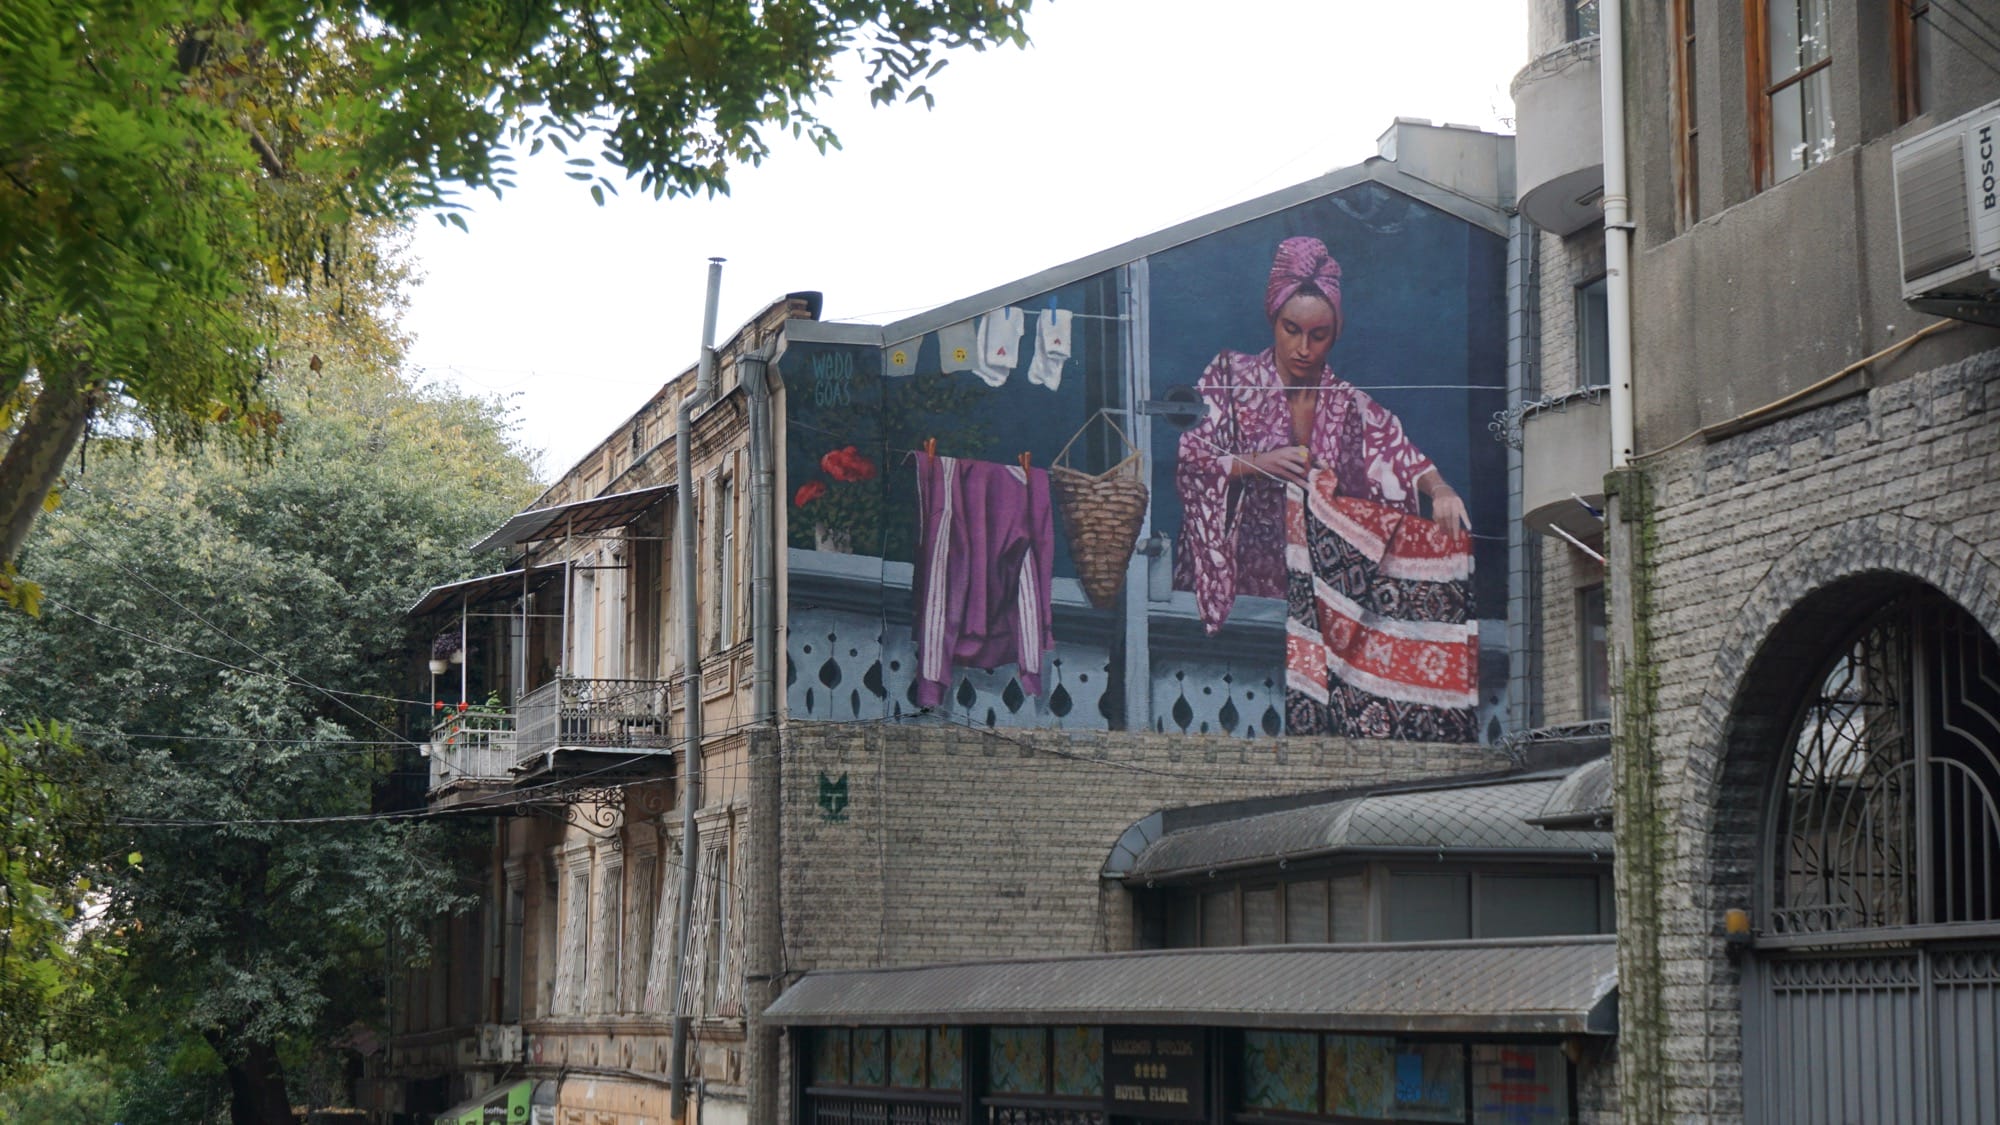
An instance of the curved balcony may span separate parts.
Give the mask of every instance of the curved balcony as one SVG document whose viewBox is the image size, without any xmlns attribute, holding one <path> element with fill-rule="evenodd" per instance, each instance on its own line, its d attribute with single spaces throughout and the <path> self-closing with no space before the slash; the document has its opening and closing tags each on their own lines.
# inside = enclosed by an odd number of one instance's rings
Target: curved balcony
<svg viewBox="0 0 2000 1125">
<path fill-rule="evenodd" d="M 1599 203 L 1603 186 L 1603 171 L 1598 40 L 1594 37 L 1566 44 L 1535 59 L 1516 76 L 1511 87 L 1516 109 L 1516 177 L 1520 211 L 1542 229 L 1568 236 L 1601 218 Z"/>
<path fill-rule="evenodd" d="M 1603 522 L 1586 507 L 1604 509 L 1603 481 L 1610 462 L 1610 406 L 1606 388 L 1595 388 L 1547 400 L 1522 414 L 1523 523 L 1530 530 L 1548 535 L 1556 527 L 1581 540 L 1601 535 Z"/>
</svg>

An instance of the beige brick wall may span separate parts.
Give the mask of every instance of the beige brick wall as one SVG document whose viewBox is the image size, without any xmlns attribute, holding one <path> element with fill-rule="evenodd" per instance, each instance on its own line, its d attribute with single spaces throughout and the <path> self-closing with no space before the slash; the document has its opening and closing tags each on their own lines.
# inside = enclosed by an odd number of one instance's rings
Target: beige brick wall
<svg viewBox="0 0 2000 1125">
<path fill-rule="evenodd" d="M 816 968 L 877 966 L 1028 955 L 1083 953 L 1129 946 L 1131 925 L 1126 893 L 1098 878 L 1112 846 L 1131 823 L 1160 808 L 1505 768 L 1508 760 L 1482 747 L 1297 739 L 1250 742 L 1132 732 L 1074 737 L 1053 733 L 991 733 L 945 724 L 793 724 L 783 738 L 782 910 L 784 969 L 793 974 Z M 830 820 L 817 801 L 821 776 L 848 779 L 845 819 Z"/>
</svg>

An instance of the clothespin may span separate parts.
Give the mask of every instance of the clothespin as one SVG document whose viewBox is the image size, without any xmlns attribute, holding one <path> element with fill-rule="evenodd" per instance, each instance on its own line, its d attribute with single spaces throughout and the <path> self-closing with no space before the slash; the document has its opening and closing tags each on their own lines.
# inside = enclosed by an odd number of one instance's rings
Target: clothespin
<svg viewBox="0 0 2000 1125">
<path fill-rule="evenodd" d="M 926 456 L 935 459 L 936 455 L 936 446 L 937 442 L 935 437 L 930 437 L 925 440 L 924 449 Z"/>
<path fill-rule="evenodd" d="M 1027 451 L 1023 451 L 1018 456 L 1018 461 L 1024 472 L 1029 471 L 1031 467 L 1031 453 Z"/>
</svg>

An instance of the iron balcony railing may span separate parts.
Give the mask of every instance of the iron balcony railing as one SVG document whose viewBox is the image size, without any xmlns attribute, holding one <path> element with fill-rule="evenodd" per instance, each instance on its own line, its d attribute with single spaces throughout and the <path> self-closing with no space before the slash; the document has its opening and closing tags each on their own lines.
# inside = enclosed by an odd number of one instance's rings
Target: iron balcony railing
<svg viewBox="0 0 2000 1125">
<path fill-rule="evenodd" d="M 523 695 L 517 703 L 518 727 L 514 765 L 523 768 L 534 766 L 536 758 L 558 749 L 607 749 L 643 752 L 671 750 L 673 744 L 669 720 L 669 682 L 661 680 L 591 679 L 562 676 Z"/>
</svg>

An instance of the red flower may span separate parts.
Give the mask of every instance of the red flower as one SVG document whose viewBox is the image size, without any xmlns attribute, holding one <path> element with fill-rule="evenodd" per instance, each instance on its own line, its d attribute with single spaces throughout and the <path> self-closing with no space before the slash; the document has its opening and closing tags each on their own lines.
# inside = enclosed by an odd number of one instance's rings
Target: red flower
<svg viewBox="0 0 2000 1125">
<path fill-rule="evenodd" d="M 830 451 L 824 455 L 820 463 L 821 469 L 836 481 L 845 482 L 865 481 L 874 477 L 877 470 L 875 464 L 859 452 L 855 446 L 850 446 Z"/>
<path fill-rule="evenodd" d="M 829 486 L 825 483 L 816 479 L 808 481 L 799 487 L 794 496 L 794 507 L 802 508 L 823 496 L 828 492 Z"/>
<path fill-rule="evenodd" d="M 442 711 L 446 705 L 442 700 L 436 700 L 433 704 L 433 711 Z"/>
<path fill-rule="evenodd" d="M 457 706 L 457 710 L 462 713 L 469 709 L 469 703 L 462 700 Z"/>
</svg>

